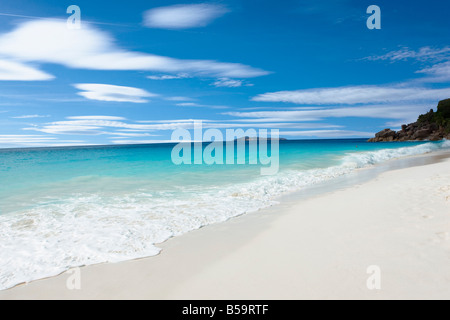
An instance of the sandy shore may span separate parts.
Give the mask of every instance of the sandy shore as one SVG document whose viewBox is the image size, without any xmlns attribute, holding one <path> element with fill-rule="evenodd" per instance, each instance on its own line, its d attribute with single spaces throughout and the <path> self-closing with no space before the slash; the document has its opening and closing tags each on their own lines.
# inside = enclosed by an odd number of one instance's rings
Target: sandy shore
<svg viewBox="0 0 450 320">
<path fill-rule="evenodd" d="M 370 181 L 307 199 L 288 201 L 269 209 L 237 218 L 225 223 L 207 227 L 173 239 L 161 245 L 163 251 L 159 256 L 125 263 L 90 266 L 81 269 L 81 290 L 68 290 L 66 283 L 71 275 L 66 273 L 56 277 L 35 282 L 0 292 L 0 299 L 450 299 L 450 159 L 438 163 L 385 172 Z M 368 277 L 367 268 L 374 265 L 380 268 L 381 290 L 369 290 L 366 284 Z"/>
</svg>

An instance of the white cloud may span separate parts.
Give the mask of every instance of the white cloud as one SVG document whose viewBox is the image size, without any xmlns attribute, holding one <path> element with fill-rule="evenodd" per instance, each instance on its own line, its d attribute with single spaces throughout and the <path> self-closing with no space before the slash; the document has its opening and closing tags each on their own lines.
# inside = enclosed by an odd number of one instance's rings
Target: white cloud
<svg viewBox="0 0 450 320">
<path fill-rule="evenodd" d="M 53 140 L 56 138 L 46 136 L 32 135 L 0 135 L 0 143 L 18 142 L 23 141 L 27 141 L 29 142 L 36 141 L 40 142 L 44 141 Z"/>
<path fill-rule="evenodd" d="M 290 122 L 284 123 L 272 123 L 267 121 L 260 123 L 252 123 L 254 122 L 246 123 L 232 123 L 220 122 L 207 124 L 203 124 L 203 128 L 209 128 L 224 129 L 243 128 L 266 129 L 326 129 L 332 129 L 341 128 L 343 126 L 320 123 L 294 123 Z"/>
<path fill-rule="evenodd" d="M 179 103 L 175 104 L 178 106 L 185 107 L 199 107 L 203 106 L 197 103 L 191 102 L 184 102 L 183 103 Z"/>
<path fill-rule="evenodd" d="M 111 135 L 117 136 L 112 138 L 118 139 L 132 137 L 141 137 L 158 136 L 156 135 L 152 135 L 148 133 L 133 133 L 119 132 L 115 131 L 114 133 L 111 133 Z"/>
<path fill-rule="evenodd" d="M 281 131 L 280 134 L 281 136 L 304 137 L 327 138 L 345 138 L 343 137 L 350 138 L 350 137 L 357 138 L 366 138 L 371 137 L 375 134 L 372 132 L 362 132 L 358 131 L 340 130 L 310 130 L 306 131 Z"/>
<path fill-rule="evenodd" d="M 220 109 L 226 109 L 230 108 L 226 106 L 210 105 L 205 105 L 193 102 L 184 102 L 182 103 L 177 103 L 176 106 L 183 107 L 198 107 L 203 108 Z"/>
<path fill-rule="evenodd" d="M 48 115 L 25 115 L 21 116 L 12 117 L 10 118 L 17 119 L 26 119 L 43 118 L 51 117 Z"/>
<path fill-rule="evenodd" d="M 375 61 L 380 60 L 387 60 L 394 62 L 412 60 L 429 63 L 431 64 L 415 73 L 426 75 L 424 78 L 415 80 L 417 82 L 428 83 L 426 82 L 433 83 L 446 82 L 450 81 L 450 47 L 446 47 L 440 48 L 423 47 L 418 50 L 412 50 L 408 48 L 403 48 L 399 50 L 390 52 L 384 55 L 378 56 L 373 56 L 362 59 L 365 60 Z"/>
<path fill-rule="evenodd" d="M 131 145 L 148 144 L 152 144 L 169 143 L 188 142 L 190 141 L 166 140 L 113 140 L 110 142 L 114 144 L 127 145 Z"/>
<path fill-rule="evenodd" d="M 131 122 L 133 121 L 117 121 L 101 120 L 110 118 L 105 116 L 96 116 L 95 119 L 90 116 L 69 117 L 64 121 L 58 121 L 45 124 L 41 126 L 36 126 L 29 128 L 23 130 L 42 132 L 47 134 L 68 135 L 108 135 L 118 137 L 140 137 L 155 136 L 155 131 L 171 131 L 179 128 L 186 129 L 193 129 L 195 120 L 191 119 L 175 120 L 163 120 L 141 121 Z M 283 123 L 277 123 L 265 122 L 256 124 L 252 122 L 244 123 L 232 123 L 216 120 L 202 120 L 204 129 L 211 128 L 221 129 L 234 128 L 246 128 L 303 129 L 336 129 L 342 126 L 322 123 L 295 123 L 291 122 Z"/>
<path fill-rule="evenodd" d="M 246 117 L 244 118 L 246 119 L 234 119 L 230 121 L 237 122 L 246 122 L 256 124 L 270 122 L 279 123 L 283 123 L 287 121 L 299 121 L 303 122 L 314 121 L 318 121 L 323 120 L 317 116 L 307 116 L 305 115 L 300 118 L 296 118 L 290 119 L 286 118 L 282 115 L 274 115 L 273 117 L 267 116 L 268 117 L 263 116 L 260 118 L 252 118 L 251 114 L 253 114 L 253 112 L 230 112 L 228 113 L 223 113 L 227 115 L 238 116 Z M 249 115 L 249 119 L 248 117 L 244 115 Z M 287 112 L 289 111 L 285 111 L 283 112 Z"/>
<path fill-rule="evenodd" d="M 126 120 L 126 118 L 114 116 L 70 116 L 72 117 L 67 117 L 67 119 L 72 120 L 97 120 L 116 121 Z"/>
<path fill-rule="evenodd" d="M 231 88 L 244 86 L 243 85 L 243 81 L 241 80 L 237 80 L 225 78 L 222 78 L 213 83 L 214 86 L 219 87 L 227 87 Z"/>
<path fill-rule="evenodd" d="M 177 96 L 173 97 L 166 97 L 165 100 L 172 101 L 193 101 L 194 99 L 189 97 Z"/>
<path fill-rule="evenodd" d="M 155 75 L 147 76 L 148 79 L 155 80 L 166 80 L 183 79 L 191 77 L 187 74 L 179 74 L 177 75 Z"/>
<path fill-rule="evenodd" d="M 54 76 L 51 75 L 37 69 L 28 65 L 19 62 L 0 59 L 0 81 L 42 81 L 54 79 Z"/>
<path fill-rule="evenodd" d="M 379 56 L 373 56 L 364 58 L 363 60 L 376 61 L 382 60 L 383 61 L 388 60 L 392 62 L 405 61 L 411 59 L 424 62 L 425 61 L 441 61 L 450 58 L 450 47 L 439 48 L 439 49 L 428 47 L 423 47 L 418 50 L 413 50 L 409 48 L 403 48 L 399 50 L 389 52 L 389 53 Z"/>
<path fill-rule="evenodd" d="M 284 91 L 262 94 L 257 96 L 252 99 L 253 101 L 272 102 L 284 102 L 307 105 L 342 104 L 360 104 L 383 103 L 419 101 L 431 100 L 432 101 L 444 99 L 450 97 L 450 88 L 438 89 L 431 89 L 420 87 L 381 86 L 350 86 L 348 87 L 324 88 L 290 91 Z"/>
<path fill-rule="evenodd" d="M 0 147 L 3 148 L 26 147 L 31 147 L 54 146 L 59 146 L 80 145 L 85 144 L 84 141 L 74 140 L 59 140 L 54 137 L 38 135 L 0 135 Z"/>
<path fill-rule="evenodd" d="M 227 8 L 221 5 L 211 4 L 189 4 L 185 5 L 177 5 L 157 8 L 149 10 L 144 13 L 144 25 L 151 28 L 172 29 L 182 29 L 204 27 L 211 23 L 214 20 L 229 12 Z"/>
<path fill-rule="evenodd" d="M 427 68 L 417 71 L 417 73 L 425 74 L 427 78 L 423 79 L 426 82 L 445 82 L 450 81 L 450 61 L 447 62 L 439 63 Z"/>
<path fill-rule="evenodd" d="M 41 132 L 49 134 L 78 135 L 94 135 L 115 134 L 119 131 L 123 131 L 124 129 L 131 130 L 135 132 L 145 133 L 156 130 L 174 130 L 180 128 L 188 128 L 193 127 L 193 121 L 185 122 L 172 121 L 152 124 L 145 124 L 121 121 L 106 120 L 111 117 L 99 116 L 95 119 L 88 116 L 79 116 L 77 117 L 68 117 L 66 121 L 59 121 L 48 123 L 42 126 L 27 128 L 23 130 L 28 130 Z"/>
<path fill-rule="evenodd" d="M 400 129 L 402 125 L 408 124 L 416 121 L 411 121 L 408 119 L 405 120 L 401 121 L 391 121 L 386 123 L 384 127 L 387 128 L 394 128 Z"/>
<path fill-rule="evenodd" d="M 386 119 L 401 119 L 399 120 L 410 119 L 412 120 L 417 119 L 417 115 L 429 110 L 431 108 L 425 104 L 416 104 L 412 105 L 371 105 L 360 107 L 349 107 L 321 108 L 304 110 L 298 109 L 279 111 L 266 111 L 244 112 L 228 112 L 223 114 L 243 118 L 251 118 L 245 122 L 254 119 L 260 119 L 266 121 L 316 121 L 328 118 L 337 118 L 356 117 L 363 118 Z"/>
<path fill-rule="evenodd" d="M 78 93 L 78 94 L 88 99 L 93 100 L 113 102 L 123 102 L 142 103 L 149 102 L 145 98 L 158 96 L 155 94 L 151 93 L 139 88 L 119 86 L 102 84 L 77 84 L 73 85 L 78 89 L 82 91 Z"/>
<path fill-rule="evenodd" d="M 83 28 L 79 30 L 69 30 L 64 21 L 46 19 L 48 20 L 37 20 L 20 24 L 15 30 L 0 35 L 0 55 L 9 57 L 26 62 L 34 62 L 59 64 L 70 68 L 100 70 L 126 70 L 151 71 L 178 74 L 183 73 L 198 76 L 225 77 L 234 78 L 247 78 L 256 77 L 269 74 L 266 71 L 237 63 L 224 63 L 211 60 L 184 60 L 144 53 L 125 50 L 117 46 L 115 39 L 86 22 L 82 23 Z"/>
<path fill-rule="evenodd" d="M 343 128 L 339 125 L 328 124 L 324 123 L 295 123 L 291 122 L 279 123 L 272 123 L 268 121 L 255 123 L 251 121 L 243 120 L 243 123 L 230 123 L 229 121 L 217 120 L 200 120 L 203 121 L 202 127 L 205 129 L 213 128 L 216 129 L 239 128 L 259 128 L 263 129 L 266 128 L 279 129 L 283 128 L 300 129 L 325 129 L 325 128 L 329 129 L 334 128 L 332 129 Z M 138 121 L 141 123 L 150 123 L 169 124 L 178 123 L 183 125 L 182 127 L 186 129 L 194 129 L 194 120 L 165 120 L 163 121 Z"/>
<path fill-rule="evenodd" d="M 50 134 L 73 135 L 101 135 L 104 133 L 101 126 L 87 125 L 82 124 L 82 125 L 76 123 L 62 122 L 56 122 L 54 123 L 48 124 L 41 127 L 37 127 L 25 128 L 22 130 L 29 131 L 36 131 L 45 133 Z"/>
</svg>

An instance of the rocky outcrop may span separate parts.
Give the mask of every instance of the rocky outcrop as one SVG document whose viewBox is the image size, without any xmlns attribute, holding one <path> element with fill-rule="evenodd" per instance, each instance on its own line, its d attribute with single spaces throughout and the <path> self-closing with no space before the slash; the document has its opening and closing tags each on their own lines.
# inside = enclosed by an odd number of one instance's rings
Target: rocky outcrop
<svg viewBox="0 0 450 320">
<path fill-rule="evenodd" d="M 424 140 L 437 141 L 445 139 L 450 139 L 450 99 L 439 102 L 436 113 L 433 109 L 426 114 L 419 116 L 418 121 L 407 125 L 403 125 L 401 131 L 394 131 L 388 128 L 377 133 L 374 138 L 368 140 L 371 142 L 382 142 L 405 141 L 417 141 Z"/>
</svg>

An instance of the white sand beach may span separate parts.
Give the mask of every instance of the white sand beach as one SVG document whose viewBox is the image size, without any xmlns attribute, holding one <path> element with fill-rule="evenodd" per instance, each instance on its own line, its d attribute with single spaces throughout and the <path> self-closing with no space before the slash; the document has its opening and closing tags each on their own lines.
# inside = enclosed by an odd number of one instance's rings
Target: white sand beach
<svg viewBox="0 0 450 320">
<path fill-rule="evenodd" d="M 0 299 L 450 299 L 450 160 L 444 158 L 441 162 L 385 172 L 370 181 L 296 201 L 285 201 L 275 207 L 233 219 L 225 223 L 209 226 L 172 239 L 160 245 L 163 249 L 159 256 L 124 263 L 89 266 L 81 269 L 81 290 L 68 290 L 66 284 L 71 274 L 65 273 L 53 278 L 41 280 L 0 292 Z M 381 290 L 368 290 L 366 283 L 368 266 L 379 266 L 381 273 Z"/>
</svg>

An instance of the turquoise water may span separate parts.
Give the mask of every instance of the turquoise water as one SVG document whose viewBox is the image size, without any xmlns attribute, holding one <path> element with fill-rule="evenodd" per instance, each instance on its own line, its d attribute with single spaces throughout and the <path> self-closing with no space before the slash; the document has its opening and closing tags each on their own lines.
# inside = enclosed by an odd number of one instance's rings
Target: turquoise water
<svg viewBox="0 0 450 320">
<path fill-rule="evenodd" d="M 360 139 L 340 140 L 280 141 L 280 171 L 274 176 L 260 176 L 261 165 L 174 165 L 171 159 L 172 144 L 157 145 L 20 149 L 0 150 L 0 242 L 0 289 L 9 288 L 19 283 L 58 274 L 72 267 L 104 262 L 114 262 L 155 255 L 160 251 L 155 244 L 209 224 L 225 221 L 230 218 L 275 204 L 278 196 L 345 175 L 358 169 L 396 158 L 431 152 L 450 147 L 449 142 L 391 143 L 373 144 Z"/>
</svg>

